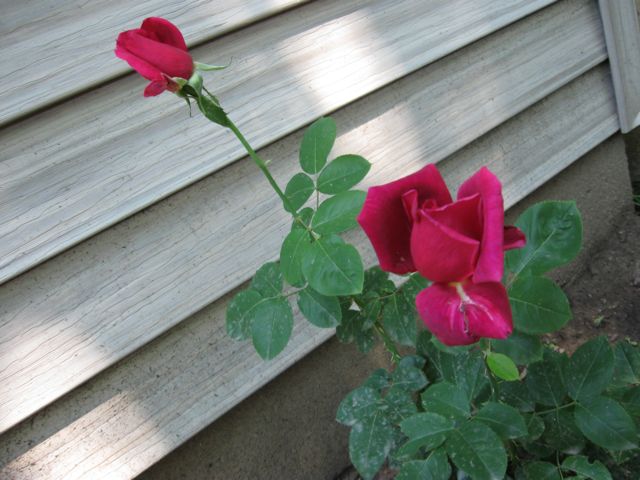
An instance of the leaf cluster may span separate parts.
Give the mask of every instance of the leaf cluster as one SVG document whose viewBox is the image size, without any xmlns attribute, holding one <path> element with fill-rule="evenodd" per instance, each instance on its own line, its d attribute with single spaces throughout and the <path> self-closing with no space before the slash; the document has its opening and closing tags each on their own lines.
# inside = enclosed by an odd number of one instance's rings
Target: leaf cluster
<svg viewBox="0 0 640 480">
<path fill-rule="evenodd" d="M 284 191 L 284 207 L 293 217 L 292 225 L 282 244 L 279 262 L 266 263 L 257 272 L 249 288 L 236 293 L 227 310 L 226 323 L 228 335 L 238 340 L 252 339 L 256 351 L 263 359 L 272 359 L 286 347 L 293 329 L 293 310 L 288 298 L 295 297 L 298 309 L 313 324 L 321 328 L 340 327 L 342 331 L 352 329 L 352 316 L 348 308 L 353 296 L 362 294 L 365 275 L 362 260 L 356 248 L 342 239 L 339 235 L 357 225 L 356 218 L 362 207 L 366 192 L 351 189 L 363 179 L 370 169 L 370 163 L 358 155 L 343 155 L 328 161 L 336 136 L 336 124 L 331 118 L 321 118 L 312 124 L 305 132 L 301 142 L 299 162 L 302 171 L 295 173 L 288 182 Z M 371 338 L 358 337 L 364 351 L 373 344 Z M 315 207 L 308 205 L 315 193 Z M 183 89 L 188 92 L 194 90 L 187 85 Z"/>
<path fill-rule="evenodd" d="M 612 478 L 608 467 L 638 452 L 638 431 L 636 426 L 640 416 L 640 349 L 626 342 L 612 347 L 605 338 L 599 337 L 584 344 L 570 357 L 543 346 L 542 359 L 527 365 L 523 380 L 504 381 L 488 371 L 486 351 L 476 348 L 444 348 L 426 332 L 421 332 L 418 341 L 418 355 L 403 357 L 392 372 L 378 370 L 360 387 L 346 396 L 339 408 L 336 420 L 350 427 L 350 458 L 364 479 L 372 479 L 385 462 L 398 469 L 398 478 L 405 480 L 426 479 L 449 480 L 453 472 L 458 472 L 458 478 L 532 480 L 561 478 L 607 480 Z M 402 383 L 406 385 L 403 401 L 396 404 L 396 391 Z"/>
<path fill-rule="evenodd" d="M 543 344 L 541 335 L 559 330 L 571 317 L 569 304 L 563 292 L 545 273 L 572 260 L 581 247 L 582 227 L 579 212 L 573 202 L 542 202 L 525 211 L 516 223 L 527 235 L 527 246 L 506 255 L 507 286 L 514 319 L 515 332 L 506 340 L 485 340 L 472 347 L 445 347 L 425 331 L 417 333 L 415 345 L 427 381 L 424 388 L 412 392 L 416 413 L 395 422 L 385 414 L 380 398 L 367 410 L 353 410 L 348 422 L 343 412 L 351 407 L 348 402 L 341 404 L 338 420 L 352 427 L 350 449 L 352 461 L 364 478 L 372 478 L 385 461 L 398 469 L 398 478 L 405 479 L 450 479 L 454 471 L 458 478 L 531 480 L 563 478 L 605 480 L 612 479 L 608 467 L 626 460 L 638 451 L 638 433 L 636 425 L 640 414 L 640 350 L 628 343 L 621 343 L 613 347 L 602 337 L 586 342 L 570 357 Z M 359 304 L 364 311 L 380 298 L 372 295 L 370 299 Z M 376 414 L 376 427 L 384 423 L 385 428 L 370 428 L 371 415 Z M 403 317 L 397 312 L 393 312 L 390 325 Z M 365 445 L 358 439 L 365 434 L 369 440 Z M 369 289 L 365 281 L 365 299 Z"/>
</svg>

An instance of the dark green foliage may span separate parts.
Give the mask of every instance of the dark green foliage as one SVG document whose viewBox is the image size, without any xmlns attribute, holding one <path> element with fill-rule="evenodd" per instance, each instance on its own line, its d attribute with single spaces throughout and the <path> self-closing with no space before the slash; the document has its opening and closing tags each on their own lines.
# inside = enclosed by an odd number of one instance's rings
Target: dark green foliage
<svg viewBox="0 0 640 480">
<path fill-rule="evenodd" d="M 370 169 L 371 165 L 367 160 L 360 156 L 356 155 L 343 155 L 331 161 L 320 174 L 318 178 L 318 189 L 321 193 L 330 194 L 337 194 L 346 191 L 361 181 L 366 175 Z"/>
<path fill-rule="evenodd" d="M 506 263 L 509 270 L 516 275 L 524 275 L 528 274 L 539 275 L 568 262 L 574 258 L 580 250 L 582 241 L 582 224 L 579 212 L 574 202 L 552 201 L 546 201 L 534 205 L 525 211 L 515 223 L 526 234 L 527 242 L 524 248 L 512 250 L 506 253 Z"/>
<path fill-rule="evenodd" d="M 300 164 L 303 170 L 309 174 L 315 174 L 321 171 L 327 162 L 328 156 L 333 146 L 336 136 L 336 125 L 332 118 L 327 117 L 316 120 L 305 132 L 302 141 L 300 151 Z"/>
<path fill-rule="evenodd" d="M 313 193 L 315 188 L 313 180 L 309 176 L 304 173 L 298 173 L 291 178 L 285 189 L 285 195 L 288 199 L 291 206 L 296 210 L 300 208 L 310 198 Z"/>
<path fill-rule="evenodd" d="M 534 335 L 554 332 L 563 327 L 571 319 L 571 311 L 565 294 L 553 281 L 545 277 L 523 276 L 517 280 L 508 290 L 515 328 L 521 332 Z"/>
</svg>

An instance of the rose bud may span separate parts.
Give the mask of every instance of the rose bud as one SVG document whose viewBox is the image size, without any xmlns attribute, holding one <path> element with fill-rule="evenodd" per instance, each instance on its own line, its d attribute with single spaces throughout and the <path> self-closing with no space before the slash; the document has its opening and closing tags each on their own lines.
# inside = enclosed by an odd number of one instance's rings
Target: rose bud
<svg viewBox="0 0 640 480">
<path fill-rule="evenodd" d="M 116 56 L 124 60 L 141 75 L 151 81 L 144 91 L 144 96 L 156 96 L 166 90 L 176 92 L 181 88 L 172 78 L 190 79 L 194 69 L 194 63 L 181 33 L 178 28 L 166 19 L 156 17 L 152 17 L 144 20 L 140 28 L 119 33 L 115 51 Z"/>
</svg>

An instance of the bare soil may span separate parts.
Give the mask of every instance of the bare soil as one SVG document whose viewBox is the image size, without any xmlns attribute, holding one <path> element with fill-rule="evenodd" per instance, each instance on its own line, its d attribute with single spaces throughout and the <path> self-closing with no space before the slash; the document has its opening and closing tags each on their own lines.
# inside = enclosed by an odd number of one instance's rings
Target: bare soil
<svg viewBox="0 0 640 480">
<path fill-rule="evenodd" d="M 618 219 L 606 241 L 594 249 L 586 262 L 585 269 L 562 285 L 570 301 L 574 317 L 565 328 L 553 336 L 553 340 L 560 346 L 571 352 L 580 344 L 590 338 L 605 334 L 612 341 L 628 338 L 633 341 L 640 341 L 640 216 L 625 211 Z"/>
</svg>

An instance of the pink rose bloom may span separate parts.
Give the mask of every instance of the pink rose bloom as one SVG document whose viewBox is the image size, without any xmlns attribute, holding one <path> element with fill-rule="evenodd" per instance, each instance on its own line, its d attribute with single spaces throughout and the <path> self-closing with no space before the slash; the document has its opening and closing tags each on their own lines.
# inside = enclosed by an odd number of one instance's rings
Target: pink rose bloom
<svg viewBox="0 0 640 480">
<path fill-rule="evenodd" d="M 175 77 L 189 79 L 194 71 L 193 59 L 189 53 L 182 34 L 177 27 L 165 19 L 156 17 L 152 17 L 144 20 L 140 28 L 119 33 L 115 51 L 116 56 L 124 60 L 141 75 L 151 82 L 144 90 L 144 96 L 156 96 L 166 90 L 174 92 L 179 90 L 178 84 L 171 79 Z"/>
<path fill-rule="evenodd" d="M 504 227 L 504 210 L 500 182 L 485 166 L 461 185 L 456 202 L 452 198 L 436 166 L 431 163 L 419 171 L 391 183 L 370 188 L 358 221 L 369 238 L 376 252 L 382 269 L 399 275 L 417 271 L 434 283 L 419 294 L 416 300 L 417 310 L 426 325 L 438 339 L 447 345 L 463 345 L 473 343 L 483 337 L 503 339 L 511 334 L 513 327 L 510 307 L 505 288 L 500 282 L 503 274 L 504 250 L 522 247 L 525 243 L 524 234 L 515 227 Z"/>
</svg>

